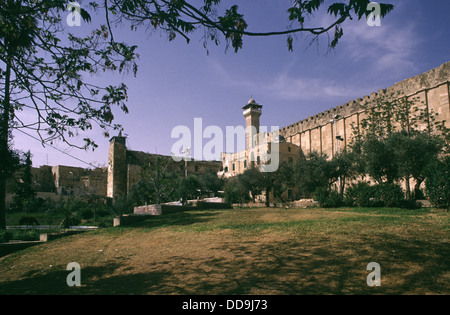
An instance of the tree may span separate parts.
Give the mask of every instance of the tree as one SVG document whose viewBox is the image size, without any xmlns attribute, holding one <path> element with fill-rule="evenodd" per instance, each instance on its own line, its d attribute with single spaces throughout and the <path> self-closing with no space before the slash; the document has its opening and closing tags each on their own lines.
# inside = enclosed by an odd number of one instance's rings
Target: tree
<svg viewBox="0 0 450 315">
<path fill-rule="evenodd" d="M 295 185 L 293 173 L 294 173 L 294 164 L 285 161 L 281 161 L 276 171 L 272 172 L 261 172 L 257 178 L 260 182 L 259 186 L 262 187 L 265 192 L 266 197 L 265 203 L 268 208 L 270 205 L 270 193 L 272 192 L 274 197 L 279 199 L 280 201 L 284 203 L 283 193 L 290 188 L 294 187 Z"/>
<path fill-rule="evenodd" d="M 177 194 L 180 198 L 181 196 L 182 204 L 186 205 L 188 200 L 191 199 L 196 199 L 199 195 L 202 186 L 200 182 L 196 176 L 194 175 L 189 175 L 186 177 L 182 177 L 178 179 Z"/>
<path fill-rule="evenodd" d="M 31 154 L 29 150 L 25 155 L 25 163 L 23 167 L 23 176 L 17 181 L 16 186 L 16 190 L 13 199 L 15 208 L 22 211 L 28 205 L 35 199 L 36 192 L 33 186 L 31 170 L 32 168 Z"/>
<path fill-rule="evenodd" d="M 256 196 L 261 194 L 266 187 L 264 181 L 262 177 L 262 173 L 255 167 L 251 167 L 247 169 L 242 173 L 238 175 L 239 182 L 240 182 L 243 188 L 251 194 L 252 201 L 255 202 Z"/>
<path fill-rule="evenodd" d="M 392 183 L 401 177 L 398 167 L 398 161 L 395 157 L 395 150 L 386 140 L 381 138 L 369 137 L 362 144 L 362 158 L 361 160 L 364 164 L 364 172 L 379 183 L 387 182 Z"/>
<path fill-rule="evenodd" d="M 398 173 L 405 181 L 407 189 L 406 190 L 407 200 L 411 199 L 411 191 L 409 182 L 411 177 L 415 180 L 414 195 L 416 199 L 421 196 L 420 187 L 426 177 L 426 169 L 430 162 L 436 160 L 442 152 L 444 145 L 444 141 L 441 137 L 430 134 L 426 132 L 422 132 L 409 135 L 404 132 L 397 132 L 388 136 L 387 141 L 388 145 L 391 147 L 394 154 L 392 158 L 397 163 Z"/>
<path fill-rule="evenodd" d="M 315 192 L 317 188 L 321 187 L 325 187 L 329 190 L 336 177 L 331 174 L 333 168 L 327 159 L 326 155 L 322 155 L 316 152 L 312 152 L 304 159 L 299 159 L 295 167 L 295 178 L 299 189 L 303 195 L 307 196 L 311 196 Z"/>
<path fill-rule="evenodd" d="M 436 159 L 426 167 L 426 192 L 429 196 L 433 204 L 438 207 L 446 208 L 448 213 L 450 206 L 450 156 L 447 156 L 441 159 Z"/>
<path fill-rule="evenodd" d="M 130 197 L 134 202 L 143 204 L 144 203 L 152 203 L 159 204 L 175 200 L 179 197 L 178 193 L 180 180 L 177 174 L 169 170 L 170 159 L 167 159 L 162 157 L 158 157 L 153 163 L 144 163 L 141 174 L 141 178 L 137 183 L 133 185 L 130 193 Z"/>
<path fill-rule="evenodd" d="M 276 176 L 272 184 L 272 189 L 274 197 L 280 199 L 284 203 L 285 201 L 283 197 L 284 192 L 295 187 L 295 178 L 294 173 L 295 165 L 292 163 L 284 161 L 281 161 L 275 175 Z M 288 198 L 294 197 L 288 194 Z M 291 201 L 293 200 L 288 200 Z"/>
<path fill-rule="evenodd" d="M 324 5 L 324 0 L 294 1 L 287 11 L 290 24 L 284 31 L 252 32 L 247 30 L 248 25 L 236 4 L 219 14 L 221 0 L 203 0 L 201 4 L 197 2 L 181 0 L 114 0 L 92 1 L 88 4 L 95 9 L 104 9 L 106 23 L 83 38 L 67 33 L 63 20 L 67 0 L 3 0 L 0 4 L 0 86 L 0 98 L 2 105 L 0 115 L 0 191 L 0 229 L 5 228 L 5 199 L 6 179 L 10 174 L 6 161 L 13 161 L 9 145 L 11 128 L 34 130 L 38 135 L 42 143 L 50 143 L 58 139 L 72 146 L 84 149 L 97 147 L 96 143 L 88 136 L 84 136 L 82 145 L 73 140 L 76 135 L 90 131 L 95 124 L 106 130 L 111 126 L 115 130 L 121 129 L 120 125 L 112 123 L 114 118 L 112 106 L 117 106 L 126 113 L 127 88 L 124 84 L 101 86 L 87 80 L 87 75 L 109 70 L 116 71 L 128 70 L 137 71 L 135 45 L 131 46 L 115 41 L 111 25 L 115 23 L 130 25 L 132 30 L 140 27 L 157 29 L 167 32 L 170 41 L 180 35 L 188 41 L 191 33 L 200 28 L 204 31 L 204 45 L 210 41 L 219 45 L 222 35 L 236 52 L 243 47 L 243 36 L 287 36 L 288 49 L 293 50 L 293 35 L 300 33 L 312 34 L 314 41 L 321 35 L 334 32 L 328 46 L 333 49 L 343 35 L 342 23 L 354 17 L 360 19 L 372 13 L 367 10 L 370 0 L 349 0 L 330 4 L 326 11 L 334 20 L 327 26 L 307 26 L 310 20 Z M 70 4 L 74 15 L 78 14 L 85 22 L 89 22 L 91 18 L 87 10 Z M 37 117 L 32 120 L 23 119 L 17 114 L 24 110 L 34 111 Z M 384 18 L 393 8 L 392 4 L 380 4 L 380 15 Z"/>
<path fill-rule="evenodd" d="M 247 189 L 239 179 L 239 177 L 231 177 L 233 178 L 228 178 L 225 182 L 224 187 L 224 191 L 225 199 L 227 203 L 242 203 L 246 202 L 250 200 L 249 196 L 249 192 Z"/>
<path fill-rule="evenodd" d="M 368 175 L 379 183 L 392 183 L 401 179 L 405 180 L 407 200 L 411 198 L 410 178 L 415 179 L 414 193 L 415 197 L 420 197 L 420 187 L 425 179 L 425 170 L 430 161 L 434 160 L 441 154 L 448 153 L 449 137 L 449 130 L 445 125 L 445 121 L 437 121 L 438 114 L 432 111 L 429 112 L 423 102 L 416 98 L 409 99 L 400 92 L 396 94 L 380 95 L 374 105 L 361 105 L 368 115 L 361 120 L 359 127 L 353 125 L 354 140 L 350 147 L 353 152 L 361 155 L 357 159 L 357 168 L 362 176 Z"/>
<path fill-rule="evenodd" d="M 23 131 L 27 130 L 36 132 L 42 143 L 51 143 L 58 139 L 72 146 L 84 149 L 94 148 L 98 145 L 88 136 L 84 136 L 82 144 L 76 142 L 75 137 L 80 133 L 86 133 L 96 125 L 104 129 L 106 137 L 108 128 L 121 129 L 121 125 L 113 124 L 113 106 L 117 106 L 126 113 L 127 88 L 124 84 L 104 86 L 99 86 L 87 77 L 102 71 L 119 71 L 132 68 L 135 74 L 138 68 L 134 62 L 136 57 L 134 50 L 137 46 L 129 46 L 109 40 L 109 33 L 105 25 L 83 38 L 77 37 L 66 31 L 65 13 L 67 0 L 5 0 L 0 3 L 0 90 L 1 107 L 0 112 L 0 164 L 0 229 L 5 228 L 5 190 L 6 178 L 11 175 L 7 164 L 2 161 L 12 161 L 10 146 L 12 128 Z M 80 15 L 86 23 L 90 21 L 90 15 L 83 8 L 78 8 Z M 25 119 L 21 112 L 35 113 L 35 119 Z"/>
<path fill-rule="evenodd" d="M 224 188 L 224 178 L 222 177 L 218 177 L 216 172 L 212 170 L 203 174 L 199 174 L 197 177 L 201 187 L 202 194 L 207 194 L 211 193 L 216 194 Z"/>
<path fill-rule="evenodd" d="M 290 23 L 284 30 L 273 30 L 265 32 L 249 31 L 247 22 L 236 4 L 232 5 L 219 13 L 223 0 L 204 0 L 200 2 L 180 0 L 109 0 L 100 5 L 95 2 L 95 7 L 104 9 L 107 16 L 109 12 L 116 18 L 110 22 L 121 23 L 126 21 L 131 23 L 131 28 L 136 29 L 140 27 L 159 29 L 167 32 L 169 40 L 174 40 L 177 36 L 181 36 L 189 43 L 191 34 L 195 31 L 201 29 L 204 33 L 203 41 L 205 48 L 209 41 L 219 45 L 222 38 L 226 39 L 227 45 L 231 45 L 236 52 L 243 47 L 243 37 L 280 36 L 286 36 L 287 45 L 289 50 L 293 51 L 293 35 L 301 33 L 306 33 L 313 36 L 313 41 L 323 34 L 333 33 L 328 44 L 330 48 L 334 48 L 343 34 L 342 24 L 349 19 L 368 17 L 372 12 L 368 10 L 369 0 L 350 0 L 333 3 L 329 5 L 325 12 L 333 19 L 327 26 L 310 26 L 310 23 L 325 5 L 323 0 L 298 0 L 292 1 L 292 6 L 287 9 L 287 18 Z M 380 3 L 380 16 L 384 17 L 395 7 L 391 4 Z"/>
<path fill-rule="evenodd" d="M 336 155 L 329 161 L 326 155 L 322 155 L 316 152 L 313 152 L 307 156 L 305 160 L 299 160 L 295 167 L 295 180 L 301 192 L 306 196 L 310 196 L 314 195 L 321 200 L 323 204 L 328 203 L 335 205 L 344 199 L 344 195 L 346 180 L 357 176 L 357 155 L 352 151 L 343 151 Z M 337 182 L 337 189 L 332 188 Z"/>
<path fill-rule="evenodd" d="M 262 172 L 258 166 L 254 166 L 247 169 L 243 173 L 238 176 L 239 184 L 243 187 L 242 191 L 250 192 L 252 197 L 253 202 L 255 202 L 255 197 L 264 192 L 265 194 L 265 203 L 268 208 L 270 205 L 270 194 L 273 193 L 273 197 L 281 199 L 282 203 L 284 200 L 282 194 L 289 188 L 295 186 L 293 175 L 293 164 L 282 161 L 276 171 L 272 172 Z"/>
<path fill-rule="evenodd" d="M 432 110 L 428 110 L 423 101 L 416 97 L 409 98 L 400 91 L 396 93 L 386 94 L 380 94 L 377 98 L 375 104 L 370 103 L 360 104 L 367 116 L 361 119 L 359 127 L 352 123 L 353 139 L 352 146 L 371 138 L 380 139 L 384 139 L 393 133 L 400 132 L 410 135 L 425 132 L 425 133 L 438 135 L 445 139 L 450 140 L 450 131 L 446 126 L 445 121 L 438 121 L 438 114 Z"/>
</svg>

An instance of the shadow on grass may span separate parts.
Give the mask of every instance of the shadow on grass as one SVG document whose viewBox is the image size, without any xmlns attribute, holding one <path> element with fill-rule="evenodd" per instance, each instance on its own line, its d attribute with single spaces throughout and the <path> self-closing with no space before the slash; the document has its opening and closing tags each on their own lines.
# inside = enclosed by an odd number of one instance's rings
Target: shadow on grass
<svg viewBox="0 0 450 315">
<path fill-rule="evenodd" d="M 133 269 L 118 272 L 123 266 L 119 262 L 105 264 L 100 267 L 86 267 L 81 270 L 81 287 L 69 287 L 66 283 L 66 278 L 70 272 L 65 270 L 45 271 L 34 270 L 27 274 L 24 279 L 0 284 L 0 294 L 7 294 L 160 294 L 238 295 L 255 294 L 303 295 L 316 294 L 324 295 L 367 294 L 450 294 L 448 278 L 450 270 L 449 260 L 450 252 L 448 244 L 418 240 L 409 241 L 400 237 L 387 240 L 363 240 L 355 243 L 349 242 L 343 246 L 335 247 L 326 239 L 311 241 L 294 240 L 269 243 L 261 246 L 251 241 L 238 244 L 231 242 L 211 250 L 210 256 L 201 258 L 173 256 L 164 261 L 152 264 L 150 271 L 137 273 L 133 273 Z M 374 261 L 381 265 L 381 287 L 370 287 L 365 283 L 370 271 L 366 270 L 367 264 Z M 228 252 L 226 257 L 215 256 L 213 251 Z"/>
<path fill-rule="evenodd" d="M 70 274 L 71 270 L 67 271 L 62 269 L 49 271 L 34 270 L 27 273 L 22 280 L 0 283 L 0 294 L 17 295 L 94 295 L 94 294 L 111 295 L 147 294 L 152 288 L 160 286 L 169 274 L 164 271 L 158 271 L 147 273 L 126 274 L 118 276 L 112 275 L 116 269 L 122 267 L 118 264 L 110 264 L 100 267 L 89 267 L 81 268 L 80 274 L 81 286 L 71 286 L 67 285 L 67 278 Z"/>
<path fill-rule="evenodd" d="M 164 214 L 157 216 L 149 216 L 145 220 L 132 223 L 126 225 L 126 227 L 153 228 L 158 228 L 172 226 L 186 226 L 191 225 L 197 223 L 204 223 L 209 221 L 220 212 L 214 211 L 204 211 L 198 210 L 196 211 L 191 211 L 172 213 L 168 214 Z"/>
<path fill-rule="evenodd" d="M 313 243 L 296 240 L 272 243 L 257 247 L 251 244 L 228 245 L 223 248 L 231 251 L 233 256 L 231 260 L 206 259 L 201 262 L 192 261 L 184 266 L 193 265 L 197 266 L 206 265 L 210 271 L 205 273 L 185 268 L 185 273 L 195 275 L 185 286 L 189 287 L 189 294 L 208 294 L 206 293 L 239 295 L 254 294 L 304 295 L 318 294 L 322 295 L 367 294 L 450 294 L 450 285 L 448 281 L 450 270 L 450 249 L 446 243 L 432 243 L 420 240 L 410 241 L 400 237 L 387 240 L 378 240 L 368 239 L 335 247 L 326 239 Z M 366 281 L 371 271 L 367 271 L 367 265 L 374 261 L 381 265 L 381 287 L 369 287 Z"/>
</svg>

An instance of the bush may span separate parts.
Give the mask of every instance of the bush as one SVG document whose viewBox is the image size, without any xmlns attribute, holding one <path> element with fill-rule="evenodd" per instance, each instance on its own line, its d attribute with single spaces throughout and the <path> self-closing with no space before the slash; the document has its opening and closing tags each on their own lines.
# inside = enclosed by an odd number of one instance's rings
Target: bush
<svg viewBox="0 0 450 315">
<path fill-rule="evenodd" d="M 62 220 L 60 224 L 60 228 L 68 228 L 71 226 L 75 226 L 80 224 L 81 223 L 81 219 L 76 216 L 72 215 L 68 215 L 70 216 L 67 216 Z"/>
<path fill-rule="evenodd" d="M 383 206 L 390 207 L 401 207 L 404 200 L 404 193 L 402 189 L 399 185 L 392 183 L 382 183 L 375 186 L 376 198 Z"/>
<path fill-rule="evenodd" d="M 377 195 L 376 191 L 376 187 L 369 184 L 365 182 L 360 182 L 356 184 L 351 186 L 346 189 L 345 198 L 345 203 L 349 206 L 369 207 L 380 206 L 380 202 L 376 199 Z"/>
<path fill-rule="evenodd" d="M 35 241 L 39 240 L 40 233 L 41 232 L 35 229 L 29 229 L 27 230 L 15 230 L 13 233 L 12 239 L 16 240 L 27 241 Z"/>
<path fill-rule="evenodd" d="M 437 160 L 433 162 L 427 167 L 426 172 L 426 194 L 429 196 L 430 200 L 436 207 L 445 208 L 449 211 L 450 207 L 450 156 L 446 156 L 443 160 Z"/>
<path fill-rule="evenodd" d="M 105 217 L 111 215 L 111 213 L 107 210 L 105 206 L 104 206 L 97 208 L 96 212 L 96 216 L 99 217 Z"/>
<path fill-rule="evenodd" d="M 401 209 L 402 208 L 409 209 L 417 209 L 422 207 L 420 203 L 419 203 L 415 200 L 402 200 L 400 204 Z"/>
<path fill-rule="evenodd" d="M 234 203 L 248 202 L 250 199 L 249 195 L 248 190 L 244 188 L 238 180 L 233 178 L 228 181 L 225 186 L 224 191 L 224 197 L 226 202 L 231 204 Z"/>
<path fill-rule="evenodd" d="M 350 206 L 369 207 L 411 207 L 413 203 L 405 202 L 404 197 L 404 193 L 400 186 L 394 183 L 384 183 L 373 185 L 371 185 L 365 182 L 360 182 L 348 188 L 347 188 L 345 196 L 345 203 Z"/>
<path fill-rule="evenodd" d="M 0 242 L 8 242 L 12 239 L 13 233 L 10 231 L 4 230 L 0 230 Z"/>
<path fill-rule="evenodd" d="M 38 220 L 34 217 L 21 217 L 19 221 L 19 225 L 39 225 L 39 224 Z"/>
<path fill-rule="evenodd" d="M 133 213 L 134 206 L 132 201 L 126 196 L 122 196 L 118 198 L 117 198 L 114 203 L 109 209 L 112 214 L 116 215 L 120 215 L 129 213 Z"/>
<path fill-rule="evenodd" d="M 92 219 L 94 216 L 94 214 L 92 210 L 87 208 L 85 208 L 81 210 L 80 213 L 81 218 L 85 220 Z"/>
<path fill-rule="evenodd" d="M 318 187 L 315 191 L 314 196 L 315 194 L 315 200 L 319 203 L 321 207 L 330 208 L 338 207 L 342 205 L 342 201 L 340 197 L 340 195 L 337 191 L 331 190 L 325 187 Z"/>
</svg>

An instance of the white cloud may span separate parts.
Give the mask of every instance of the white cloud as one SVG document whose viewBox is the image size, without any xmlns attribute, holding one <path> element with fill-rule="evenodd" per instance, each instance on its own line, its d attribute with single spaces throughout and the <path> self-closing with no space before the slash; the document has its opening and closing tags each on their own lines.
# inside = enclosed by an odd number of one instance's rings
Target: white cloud
<svg viewBox="0 0 450 315">
<path fill-rule="evenodd" d="M 274 81 L 266 85 L 266 91 L 282 100 L 292 101 L 301 100 L 316 100 L 320 99 L 323 100 L 350 95 L 355 92 L 355 88 L 350 86 L 344 82 L 343 84 L 330 79 L 305 77 L 293 77 L 286 73 L 281 73 L 276 77 Z"/>
<path fill-rule="evenodd" d="M 259 78 L 255 80 L 247 79 L 243 79 L 241 74 L 233 75 L 222 66 L 216 62 L 211 62 L 212 67 L 218 80 L 216 82 L 225 87 L 239 88 L 243 91 L 250 91 L 256 95 L 269 95 L 283 101 L 292 101 L 326 99 L 337 97 L 347 96 L 351 92 L 355 92 L 355 87 L 343 82 L 338 82 L 332 79 L 328 79 L 319 76 L 315 77 L 306 74 L 302 76 L 290 74 L 289 67 L 283 69 L 276 73 Z"/>
<path fill-rule="evenodd" d="M 274 73 L 266 73 L 262 77 L 250 79 L 242 72 L 234 73 L 217 62 L 210 61 L 211 68 L 223 86 L 238 88 L 260 95 L 265 94 L 286 101 L 317 100 L 329 100 L 334 98 L 351 97 L 360 97 L 387 86 L 380 86 L 380 83 L 394 81 L 408 73 L 416 71 L 416 52 L 421 40 L 417 35 L 417 23 L 413 20 L 403 20 L 394 17 L 381 20 L 381 27 L 369 27 L 364 19 L 348 21 L 343 25 L 344 34 L 337 47 L 331 60 L 303 59 L 310 57 L 306 53 L 301 57 L 280 63 L 280 69 Z M 320 25 L 328 25 L 333 22 L 329 15 L 325 15 L 320 21 Z M 320 40 L 320 48 L 328 44 L 327 37 L 323 35 Z M 299 67 L 302 63 L 306 71 L 302 72 L 292 70 Z M 402 10 L 408 7 L 396 5 L 396 10 Z M 311 63 L 317 63 L 311 68 Z M 330 36 L 334 35 L 330 30 Z"/>
<path fill-rule="evenodd" d="M 388 20 L 382 20 L 381 26 L 369 27 L 364 20 L 356 22 L 349 22 L 344 25 L 344 35 L 339 44 L 344 54 L 348 56 L 357 62 L 364 62 L 367 68 L 374 73 L 379 73 L 387 71 L 401 73 L 415 68 L 414 58 L 416 49 L 420 43 L 421 39 L 417 35 L 416 26 L 413 20 L 404 21 Z"/>
</svg>

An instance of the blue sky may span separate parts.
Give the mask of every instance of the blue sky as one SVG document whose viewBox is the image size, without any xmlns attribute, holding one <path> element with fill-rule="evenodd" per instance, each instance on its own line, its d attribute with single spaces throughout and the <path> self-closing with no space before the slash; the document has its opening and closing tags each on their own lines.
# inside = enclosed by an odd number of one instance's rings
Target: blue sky
<svg viewBox="0 0 450 315">
<path fill-rule="evenodd" d="M 220 46 L 208 45 L 209 55 L 203 45 L 201 31 L 192 35 L 190 45 L 181 37 L 169 43 L 166 34 L 158 32 L 130 31 L 125 25 L 115 31 L 116 40 L 138 45 L 140 57 L 138 76 L 101 74 L 96 79 L 107 84 L 111 82 L 123 82 L 129 86 L 129 115 L 115 111 L 115 122 L 122 124 L 128 137 L 128 148 L 135 150 L 168 155 L 177 139 L 170 138 L 173 128 L 181 124 L 193 129 L 194 118 L 202 118 L 203 126 L 215 125 L 222 128 L 244 124 L 241 107 L 252 97 L 264 106 L 260 125 L 283 127 L 328 109 L 388 87 L 399 81 L 425 72 L 450 60 L 450 1 L 446 0 L 391 0 L 396 7 L 383 21 L 380 27 L 369 27 L 364 20 L 345 22 L 344 35 L 335 50 L 327 53 L 327 36 L 323 37 L 318 44 L 309 45 L 310 38 L 301 34 L 294 41 L 294 51 L 289 53 L 286 43 L 286 36 L 254 38 L 244 38 L 244 48 L 236 54 L 233 49 L 226 50 L 224 40 Z M 284 30 L 289 23 L 286 12 L 291 0 L 260 0 L 224 1 L 222 6 L 237 2 L 249 25 L 249 31 Z M 18 132 L 14 132 L 14 147 L 21 150 L 31 150 L 34 166 L 45 165 L 70 165 L 84 167 L 89 166 L 48 146 L 43 147 L 40 143 Z M 55 147 L 83 161 L 100 166 L 106 166 L 109 139 L 102 136 L 100 131 L 95 130 L 90 134 L 100 146 L 93 152 L 71 148 L 61 143 L 54 143 Z M 330 18 L 318 13 L 313 20 L 313 24 L 323 26 Z M 82 24 L 79 31 L 91 26 Z"/>
</svg>

